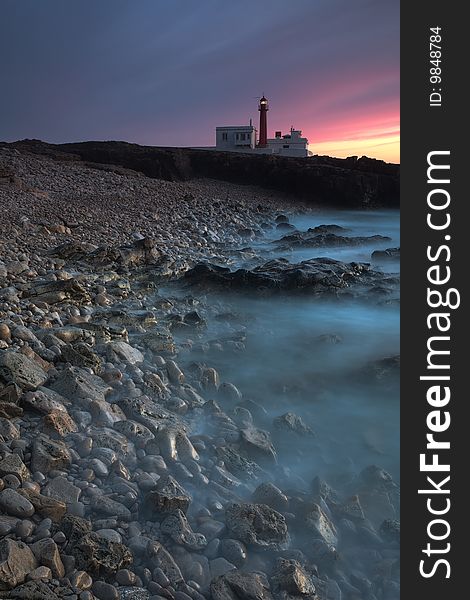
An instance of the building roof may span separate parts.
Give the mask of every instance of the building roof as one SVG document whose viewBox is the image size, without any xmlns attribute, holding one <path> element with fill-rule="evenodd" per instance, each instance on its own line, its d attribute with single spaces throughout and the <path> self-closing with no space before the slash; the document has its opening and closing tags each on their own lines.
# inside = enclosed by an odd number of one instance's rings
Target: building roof
<svg viewBox="0 0 470 600">
<path fill-rule="evenodd" d="M 240 126 L 217 126 L 216 129 L 235 129 L 233 130 L 246 129 L 253 130 L 256 128 L 252 125 L 242 125 Z"/>
</svg>

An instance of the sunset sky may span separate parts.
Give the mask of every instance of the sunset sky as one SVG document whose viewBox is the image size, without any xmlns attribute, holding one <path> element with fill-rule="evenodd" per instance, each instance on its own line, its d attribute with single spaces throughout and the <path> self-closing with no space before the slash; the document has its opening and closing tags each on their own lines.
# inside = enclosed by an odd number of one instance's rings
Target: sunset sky
<svg viewBox="0 0 470 600">
<path fill-rule="evenodd" d="M 116 139 L 152 145 L 191 146 L 213 145 L 216 125 L 239 125 L 258 118 L 256 97 L 264 93 L 270 101 L 267 130 L 272 137 L 275 130 L 287 131 L 291 125 L 303 130 L 314 153 L 336 156 L 365 155 L 399 163 L 399 0 L 142 0 L 2 0 L 0 7 L 0 55 L 3 91 L 0 95 L 0 139 L 9 141 L 25 138 L 37 138 L 52 142 Z"/>
</svg>

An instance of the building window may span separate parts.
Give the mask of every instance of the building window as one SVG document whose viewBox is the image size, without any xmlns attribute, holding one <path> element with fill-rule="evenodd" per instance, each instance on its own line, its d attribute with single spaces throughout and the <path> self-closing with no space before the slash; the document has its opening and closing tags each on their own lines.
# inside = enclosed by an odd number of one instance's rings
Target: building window
<svg viewBox="0 0 470 600">
<path fill-rule="evenodd" d="M 222 139 L 223 141 L 227 141 L 228 137 L 228 135 L 225 131 L 223 134 L 222 132 Z"/>
<path fill-rule="evenodd" d="M 289 145 L 288 144 L 284 144 L 283 147 L 284 148 L 289 148 Z"/>
</svg>

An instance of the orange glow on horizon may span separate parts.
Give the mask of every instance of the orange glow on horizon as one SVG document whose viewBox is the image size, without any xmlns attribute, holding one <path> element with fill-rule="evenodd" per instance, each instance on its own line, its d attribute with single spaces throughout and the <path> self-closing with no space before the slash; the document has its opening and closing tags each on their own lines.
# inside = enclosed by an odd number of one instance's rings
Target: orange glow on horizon
<svg viewBox="0 0 470 600">
<path fill-rule="evenodd" d="M 370 138 L 366 133 L 361 139 L 338 139 L 309 143 L 309 149 L 315 154 L 343 158 L 350 156 L 367 156 L 371 158 L 380 159 L 392 163 L 400 163 L 400 137 L 398 132 L 390 135 L 385 134 L 380 136 L 371 134 Z"/>
<path fill-rule="evenodd" d="M 400 163 L 400 131 L 399 118 L 396 114 L 386 115 L 372 115 L 368 117 L 356 120 L 346 120 L 318 127 L 314 125 L 308 129 L 313 135 L 307 136 L 309 140 L 309 149 L 315 154 L 326 155 L 344 158 L 350 156 L 366 156 L 394 163 Z"/>
</svg>

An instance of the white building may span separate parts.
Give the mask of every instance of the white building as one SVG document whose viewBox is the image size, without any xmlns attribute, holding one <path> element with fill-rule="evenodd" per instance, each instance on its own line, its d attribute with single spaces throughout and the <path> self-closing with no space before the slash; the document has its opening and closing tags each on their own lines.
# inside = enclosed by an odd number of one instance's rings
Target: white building
<svg viewBox="0 0 470 600">
<path fill-rule="evenodd" d="M 308 146 L 308 139 L 302 136 L 302 130 L 297 130 L 291 127 L 290 133 L 283 135 L 281 131 L 277 131 L 275 134 L 275 138 L 268 138 L 267 143 L 268 145 L 268 149 L 272 150 L 272 154 L 278 154 L 286 156 L 293 156 L 306 157 L 309 155 Z"/>
<path fill-rule="evenodd" d="M 241 152 L 246 152 L 260 154 L 272 154 L 295 157 L 306 157 L 312 154 L 308 149 L 308 139 L 302 136 L 302 131 L 297 129 L 291 128 L 290 133 L 283 135 L 281 131 L 276 131 L 274 138 L 267 138 L 267 147 L 262 148 L 257 146 L 256 129 L 252 124 L 249 125 L 216 127 L 216 145 L 214 149 L 226 151 Z"/>
<path fill-rule="evenodd" d="M 254 149 L 256 145 L 256 128 L 251 124 L 250 125 L 218 127 L 216 129 L 216 148 L 223 150 L 237 150 Z"/>
</svg>

